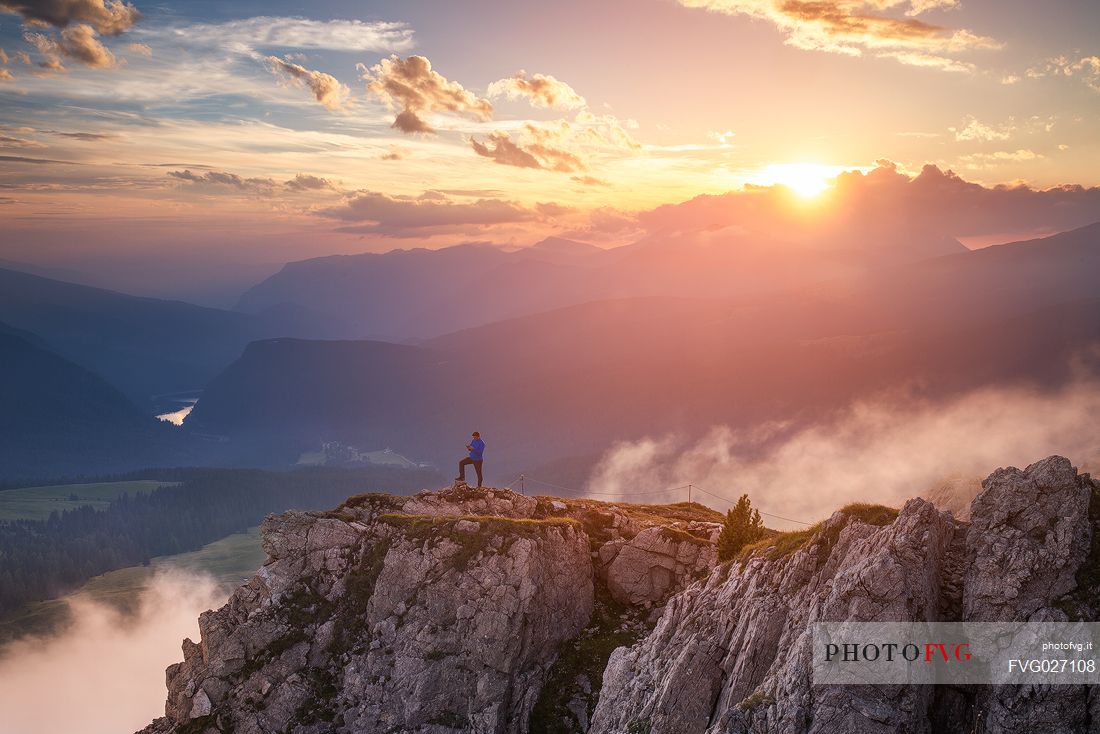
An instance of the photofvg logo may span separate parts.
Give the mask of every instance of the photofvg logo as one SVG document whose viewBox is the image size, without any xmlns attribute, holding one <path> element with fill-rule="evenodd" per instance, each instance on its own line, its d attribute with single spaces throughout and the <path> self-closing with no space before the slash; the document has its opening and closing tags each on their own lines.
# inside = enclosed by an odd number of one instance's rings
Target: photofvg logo
<svg viewBox="0 0 1100 734">
<path fill-rule="evenodd" d="M 1095 660 L 1100 641 L 1100 623 L 936 623 L 822 622 L 813 626 L 813 683 L 818 684 L 864 685 L 871 684 L 1100 684 L 1100 664 Z"/>
</svg>

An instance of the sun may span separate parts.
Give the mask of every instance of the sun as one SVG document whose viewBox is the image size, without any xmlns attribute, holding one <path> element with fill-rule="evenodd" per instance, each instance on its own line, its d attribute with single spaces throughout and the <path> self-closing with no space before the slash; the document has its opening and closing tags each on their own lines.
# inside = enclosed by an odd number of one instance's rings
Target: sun
<svg viewBox="0 0 1100 734">
<path fill-rule="evenodd" d="M 813 163 L 777 163 L 764 166 L 751 182 L 762 186 L 780 185 L 785 186 L 799 196 L 805 198 L 815 198 L 829 188 L 831 180 L 837 176 L 844 168 Z"/>
</svg>

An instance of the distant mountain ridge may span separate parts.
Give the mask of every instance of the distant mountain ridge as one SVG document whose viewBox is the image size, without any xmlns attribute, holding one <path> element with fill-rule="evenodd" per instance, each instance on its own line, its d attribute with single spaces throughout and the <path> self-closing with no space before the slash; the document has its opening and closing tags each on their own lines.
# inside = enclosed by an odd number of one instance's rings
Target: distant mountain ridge
<svg viewBox="0 0 1100 734">
<path fill-rule="evenodd" d="M 197 306 L 187 303 L 134 296 L 0 268 L 0 321 L 36 335 L 61 355 L 99 374 L 138 404 L 147 407 L 154 395 L 199 388 L 240 354 L 246 344 L 257 339 L 306 333 L 316 337 L 327 333 L 291 308 L 254 315 Z"/>
<path fill-rule="evenodd" d="M 292 461 L 296 449 L 323 439 L 362 446 L 389 445 L 401 453 L 448 465 L 456 437 L 490 426 L 494 471 L 506 472 L 584 454 L 626 438 L 695 432 L 715 424 L 747 427 L 767 420 L 813 418 L 868 393 L 917 384 L 930 399 L 1006 382 L 1055 387 L 1071 379 L 1071 363 L 1099 375 L 1095 346 L 1100 342 L 1100 227 L 1093 227 L 1047 240 L 940 258 L 777 294 L 744 295 L 736 299 L 643 297 L 588 302 L 454 332 L 396 352 L 384 343 L 280 340 L 256 346 L 211 384 L 186 423 L 197 431 L 228 437 L 227 451 L 242 450 L 251 460 Z"/>
<path fill-rule="evenodd" d="M 141 411 L 120 392 L 95 375 L 47 350 L 38 339 L 28 338 L 0 323 L 0 476 L 6 479 L 114 472 L 155 464 L 173 464 L 186 460 L 185 441 Z"/>
<path fill-rule="evenodd" d="M 325 316 L 342 337 L 397 341 L 420 340 L 462 329 L 590 301 L 643 296 L 671 296 L 687 293 L 701 297 L 723 297 L 780 290 L 884 265 L 966 251 L 956 240 L 931 235 L 895 236 L 896 243 L 887 248 L 880 241 L 863 246 L 828 243 L 803 244 L 728 230 L 653 235 L 626 246 L 606 250 L 586 243 L 552 237 L 528 247 L 509 251 L 486 244 L 462 245 L 435 250 L 418 249 L 318 258 L 292 263 L 242 295 L 237 308 L 248 313 L 290 302 Z"/>
</svg>

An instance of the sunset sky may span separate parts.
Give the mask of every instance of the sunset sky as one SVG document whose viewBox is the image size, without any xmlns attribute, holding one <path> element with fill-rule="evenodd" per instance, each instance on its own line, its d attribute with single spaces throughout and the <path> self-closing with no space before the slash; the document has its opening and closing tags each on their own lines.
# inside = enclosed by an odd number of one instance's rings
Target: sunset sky
<svg viewBox="0 0 1100 734">
<path fill-rule="evenodd" d="M 965 190 L 989 207 L 981 221 L 944 220 L 942 229 L 972 245 L 1084 225 L 1099 205 L 1100 185 L 1100 4 L 1089 0 L 824 0 L 622 0 L 539 2 L 240 2 L 114 3 L 102 0 L 0 1 L 0 258 L 73 269 L 89 282 L 152 292 L 193 293 L 204 278 L 211 290 L 264 276 L 284 261 L 321 255 L 473 241 L 522 246 L 554 233 L 614 246 L 653 232 L 660 205 L 729 192 L 732 211 L 748 211 L 732 199 L 763 194 L 754 186 L 789 185 L 763 195 L 783 198 L 795 217 L 817 216 L 835 198 L 888 182 L 895 202 L 912 194 L 926 164 L 921 200 L 934 218 L 944 209 L 931 191 Z M 845 190 L 825 186 L 841 170 L 864 173 Z"/>
</svg>

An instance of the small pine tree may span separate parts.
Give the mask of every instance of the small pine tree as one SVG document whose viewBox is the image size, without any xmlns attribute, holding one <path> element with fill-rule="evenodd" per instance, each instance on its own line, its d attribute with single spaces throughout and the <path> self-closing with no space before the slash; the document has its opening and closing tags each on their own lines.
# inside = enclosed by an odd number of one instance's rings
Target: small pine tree
<svg viewBox="0 0 1100 734">
<path fill-rule="evenodd" d="M 745 546 L 763 538 L 766 533 L 759 511 L 753 508 L 747 494 L 743 494 L 735 506 L 727 511 L 721 532 L 718 541 L 718 557 L 720 561 L 732 560 L 740 551 Z"/>
</svg>

